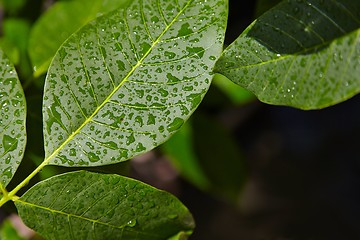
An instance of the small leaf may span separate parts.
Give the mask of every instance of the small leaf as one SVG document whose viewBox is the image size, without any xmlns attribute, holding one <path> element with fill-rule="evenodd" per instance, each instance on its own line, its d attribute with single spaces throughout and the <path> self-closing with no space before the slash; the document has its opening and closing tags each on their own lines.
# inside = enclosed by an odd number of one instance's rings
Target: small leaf
<svg viewBox="0 0 360 240">
<path fill-rule="evenodd" d="M 226 49 L 217 64 L 216 71 L 220 72 L 236 83 L 255 93 L 260 100 L 271 104 L 292 106 L 304 109 L 314 109 L 326 107 L 343 101 L 357 94 L 360 90 L 360 2 L 351 0 L 333 1 L 313 0 L 309 1 L 301 0 L 291 0 L 282 2 L 259 18 L 249 27 L 240 36 L 233 44 Z"/>
<path fill-rule="evenodd" d="M 237 204 L 238 198 L 243 188 L 246 177 L 245 165 L 242 154 L 235 142 L 233 138 L 225 128 L 217 121 L 211 118 L 211 116 L 203 114 L 198 111 L 192 116 L 190 123 L 186 125 L 162 146 L 163 152 L 168 156 L 175 166 L 184 177 L 193 184 L 202 190 L 213 193 L 216 197 L 225 199 Z"/>
<path fill-rule="evenodd" d="M 81 171 L 55 176 L 36 185 L 15 202 L 20 216 L 27 225 L 49 240 L 56 239 L 60 236 L 62 240 L 73 239 L 85 240 L 92 239 L 114 239 L 163 240 L 182 232 L 192 231 L 194 224 L 192 216 L 186 208 L 180 201 L 170 194 L 134 180 L 116 175 L 108 175 Z"/>
<path fill-rule="evenodd" d="M 4 187 L 10 182 L 23 157 L 26 141 L 26 132 L 25 128 L 26 118 L 26 104 L 22 88 L 17 76 L 15 69 L 4 55 L 5 54 L 0 50 L 0 102 L 1 106 L 0 113 L 0 178 L 0 184 Z"/>
<path fill-rule="evenodd" d="M 39 76 L 47 71 L 51 60 L 60 46 L 70 35 L 90 21 L 102 14 L 113 10 L 119 7 L 125 6 L 130 0 L 94 0 L 90 1 L 86 0 L 78 0 L 74 1 L 63 1 L 57 2 L 46 12 L 41 16 L 32 29 L 29 42 L 29 54 L 34 70 L 34 75 Z"/>
<path fill-rule="evenodd" d="M 238 85 L 234 83 L 226 77 L 220 74 L 215 74 L 213 81 L 213 84 L 223 92 L 231 101 L 233 103 L 238 105 L 245 104 L 252 101 L 252 100 L 256 99 L 254 95 L 245 89 Z"/>
<path fill-rule="evenodd" d="M 134 1 L 125 9 L 121 8 L 92 22 L 68 39 L 60 49 L 53 61 L 46 79 L 43 107 L 45 147 L 45 163 L 67 166 L 99 166 L 123 161 L 150 150 L 168 139 L 189 117 L 199 104 L 210 86 L 213 67 L 222 50 L 227 13 L 227 3 L 223 0 L 212 1 L 190 0 L 169 1 L 165 0 L 153 0 L 145 1 Z"/>
<path fill-rule="evenodd" d="M 161 146 L 162 151 L 167 155 L 181 174 L 183 176 L 193 184 L 203 190 L 210 189 L 210 182 L 206 176 L 203 172 L 200 164 L 193 148 L 193 130 L 191 125 L 188 121 L 179 131 L 166 142 Z"/>
</svg>

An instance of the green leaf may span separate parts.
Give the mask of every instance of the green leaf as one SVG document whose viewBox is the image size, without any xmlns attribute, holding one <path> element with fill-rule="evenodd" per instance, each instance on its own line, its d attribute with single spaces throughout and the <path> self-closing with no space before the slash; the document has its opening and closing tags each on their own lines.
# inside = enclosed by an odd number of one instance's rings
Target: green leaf
<svg viewBox="0 0 360 240">
<path fill-rule="evenodd" d="M 26 0 L 0 0 L 0 3 L 4 10 L 12 15 L 16 14 L 22 8 L 23 8 L 26 3 Z"/>
<path fill-rule="evenodd" d="M 255 12 L 255 16 L 259 16 L 268 10 L 273 7 L 280 2 L 282 1 L 280 0 L 257 0 L 256 3 Z"/>
<path fill-rule="evenodd" d="M 5 18 L 2 23 L 2 36 L 0 40 L 0 44 L 6 55 L 10 60 L 17 68 L 20 78 L 26 76 L 32 76 L 32 71 L 28 57 L 27 49 L 28 45 L 28 40 L 30 32 L 30 25 L 29 21 L 17 18 Z"/>
<path fill-rule="evenodd" d="M 255 99 L 254 95 L 245 89 L 238 85 L 234 83 L 226 77 L 220 74 L 215 74 L 213 81 L 213 84 L 221 90 L 231 101 L 233 103 L 238 105 L 243 104 L 250 102 Z"/>
<path fill-rule="evenodd" d="M 70 35 L 90 21 L 102 14 L 124 6 L 131 0 L 94 0 L 90 1 L 86 0 L 78 0 L 76 1 L 63 1 L 55 3 L 48 11 L 41 16 L 32 29 L 29 42 L 29 54 L 34 70 L 34 74 L 36 77 L 46 72 L 50 64 L 51 60 L 60 46 Z"/>
<path fill-rule="evenodd" d="M 5 54 L 0 50 L 0 102 L 1 106 L 0 113 L 0 179 L 0 184 L 3 188 L 10 182 L 23 157 L 26 141 L 26 132 L 25 128 L 26 118 L 26 104 L 22 88 L 17 76 L 15 69 L 4 55 Z"/>
<path fill-rule="evenodd" d="M 216 197 L 225 199 L 234 203 L 237 203 L 240 194 L 243 188 L 246 177 L 245 165 L 243 160 L 244 158 L 233 138 L 225 128 L 217 121 L 210 116 L 197 111 L 192 117 L 190 123 L 186 125 L 168 141 L 162 147 L 162 149 L 182 175 L 189 181 L 196 186 L 205 191 L 213 193 Z"/>
<path fill-rule="evenodd" d="M 192 231 L 187 231 L 189 232 L 180 232 L 176 235 L 172 237 L 168 238 L 168 240 L 187 240 L 188 238 L 192 233 Z"/>
<path fill-rule="evenodd" d="M 20 237 L 17 231 L 9 220 L 5 220 L 2 224 L 0 230 L 0 239 L 3 240 L 24 240 L 24 238 Z"/>
<path fill-rule="evenodd" d="M 220 72 L 236 83 L 255 93 L 260 100 L 271 104 L 292 106 L 304 109 L 314 109 L 326 107 L 343 101 L 357 94 L 360 90 L 360 2 L 351 0 L 333 1 L 314 0 L 308 1 L 289 0 L 282 2 L 262 16 L 246 29 L 234 43 L 227 48 L 217 64 L 216 71 Z"/>
<path fill-rule="evenodd" d="M 27 225 L 49 240 L 56 239 L 60 236 L 62 240 L 73 239 L 85 240 L 94 239 L 141 239 L 163 240 L 175 235 L 179 232 L 190 231 L 194 228 L 193 218 L 184 205 L 172 195 L 137 181 L 116 175 L 108 175 L 82 171 L 59 175 L 39 183 L 32 188 L 19 199 L 14 201 L 20 216 Z"/>
<path fill-rule="evenodd" d="M 203 190 L 209 189 L 211 184 L 208 178 L 204 173 L 194 150 L 193 141 L 193 129 L 189 121 L 185 124 L 179 131 L 166 142 L 161 146 L 161 150 L 166 154 L 181 174 L 186 179 L 196 186 Z"/>
<path fill-rule="evenodd" d="M 222 50 L 227 14 L 227 2 L 223 0 L 212 1 L 190 0 L 169 1 L 165 0 L 154 0 L 144 1 L 134 1 L 126 8 L 115 11 L 92 22 L 68 39 L 59 50 L 53 61 L 46 79 L 43 108 L 45 147 L 45 163 L 67 166 L 98 166 L 123 161 L 150 150 L 168 139 L 189 117 L 202 100 L 211 83 L 213 67 Z"/>
</svg>

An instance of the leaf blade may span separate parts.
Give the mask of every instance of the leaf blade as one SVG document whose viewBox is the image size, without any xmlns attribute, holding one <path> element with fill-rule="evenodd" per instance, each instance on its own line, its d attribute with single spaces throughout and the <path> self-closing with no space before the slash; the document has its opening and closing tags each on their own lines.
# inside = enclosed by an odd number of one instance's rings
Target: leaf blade
<svg viewBox="0 0 360 240">
<path fill-rule="evenodd" d="M 109 12 L 119 7 L 123 7 L 131 0 L 118 0 L 114 1 L 102 0 L 89 1 L 77 0 L 75 1 L 65 1 L 57 2 L 41 16 L 32 29 L 29 42 L 29 54 L 33 67 L 35 77 L 39 76 L 47 71 L 51 61 L 57 50 L 66 39 L 73 33 L 87 23 L 99 15 Z"/>
<path fill-rule="evenodd" d="M 176 3 L 152 0 L 147 2 L 134 1 L 127 8 L 118 10 L 87 25 L 64 44 L 54 59 L 46 81 L 43 109 L 46 160 L 51 164 L 68 166 L 83 165 L 91 166 L 107 164 L 122 161 L 149 150 L 163 142 L 184 123 L 201 101 L 211 82 L 211 70 L 221 52 L 227 13 L 226 3 L 222 0 L 211 3 L 198 4 L 198 1 L 177 1 Z M 66 70 L 70 75 L 65 75 L 65 67 L 69 65 L 77 65 Z M 184 47 L 184 40 L 189 41 L 188 45 Z M 151 15 L 145 15 L 145 7 Z M 178 73 L 182 68 L 185 76 Z M 60 93 L 61 100 L 56 94 Z M 192 29 L 188 29 L 192 23 Z M 167 13 L 166 17 L 161 14 Z"/>
<path fill-rule="evenodd" d="M 0 101 L 1 105 L 0 114 L 0 127 L 1 131 L 0 136 L 0 179 L 2 187 L 6 187 L 14 175 L 23 157 L 26 144 L 26 132 L 25 128 L 26 120 L 26 104 L 23 90 L 15 69 L 1 50 L 0 53 L 0 69 L 1 73 L 0 82 Z"/>
<path fill-rule="evenodd" d="M 56 236 L 62 236 L 62 239 L 83 239 L 165 239 L 183 231 L 192 231 L 194 223 L 191 215 L 186 208 L 172 195 L 137 181 L 117 175 L 108 175 L 79 171 L 56 176 L 37 184 L 19 199 L 15 203 L 21 217 L 27 225 L 35 230 L 47 239 L 56 239 Z M 35 221 L 41 219 L 48 219 L 49 222 Z"/>
<path fill-rule="evenodd" d="M 286 105 L 304 109 L 314 109 L 323 108 L 343 101 L 357 94 L 360 90 L 359 76 L 360 68 L 356 64 L 359 60 L 360 47 L 359 43 L 360 23 L 358 13 L 360 4 L 346 0 L 334 2 L 313 0 L 315 1 L 284 1 L 255 21 L 224 53 L 217 65 L 217 71 L 225 75 L 236 83 L 255 93 L 260 100 L 267 103 L 279 105 Z"/>
</svg>

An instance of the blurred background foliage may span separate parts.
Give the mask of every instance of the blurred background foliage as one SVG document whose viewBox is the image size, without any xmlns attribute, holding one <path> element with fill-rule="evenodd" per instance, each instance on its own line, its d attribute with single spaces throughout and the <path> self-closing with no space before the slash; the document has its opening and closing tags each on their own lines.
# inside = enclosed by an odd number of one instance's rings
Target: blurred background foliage
<svg viewBox="0 0 360 240">
<path fill-rule="evenodd" d="M 215 75 L 213 84 L 200 107 L 186 124 L 167 142 L 151 152 L 127 162 L 109 166 L 87 169 L 101 172 L 122 174 L 136 178 L 177 195 L 192 212 L 197 222 L 197 228 L 191 239 L 203 240 L 234 239 L 258 240 L 293 239 L 360 239 L 360 223 L 358 219 L 360 212 L 360 158 L 358 137 L 360 133 L 360 96 L 355 97 L 345 102 L 321 111 L 303 111 L 287 107 L 279 107 L 262 104 L 250 93 L 231 82 L 222 75 Z M 0 45 L 15 65 L 21 79 L 27 99 L 28 111 L 27 127 L 28 135 L 28 143 L 25 157 L 9 187 L 14 187 L 42 161 L 44 156 L 43 150 L 41 108 L 43 86 L 46 72 L 42 70 L 34 74 L 34 67 L 29 54 L 34 48 L 39 37 L 34 29 L 43 13 L 48 12 L 61 2 L 79 2 L 87 0 L 60 1 L 44 0 L 0 0 Z M 257 17 L 280 1 L 276 0 L 240 1 L 230 0 L 229 24 L 225 44 L 229 44 Z M 33 233 L 21 233 L 23 227 L 16 226 L 13 213 L 16 209 L 9 203 L 0 213 L 2 224 L 0 231 L 0 239 L 40 239 Z M 47 166 L 29 185 L 24 191 L 40 180 L 67 171 L 63 167 Z M 84 18 L 79 20 L 79 27 L 98 14 L 92 11 L 92 15 L 78 14 Z"/>
</svg>

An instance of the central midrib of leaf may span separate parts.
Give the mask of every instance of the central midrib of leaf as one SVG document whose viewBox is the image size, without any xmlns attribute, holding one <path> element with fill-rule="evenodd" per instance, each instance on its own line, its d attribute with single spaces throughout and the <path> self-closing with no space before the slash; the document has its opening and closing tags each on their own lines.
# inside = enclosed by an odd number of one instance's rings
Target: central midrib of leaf
<svg viewBox="0 0 360 240">
<path fill-rule="evenodd" d="M 49 163 L 51 159 L 55 157 L 61 150 L 64 147 L 74 138 L 74 136 L 78 134 L 82 128 L 86 126 L 91 120 L 102 108 L 110 99 L 120 88 L 128 79 L 141 64 L 159 42 L 160 40 L 169 29 L 177 20 L 179 17 L 191 3 L 194 0 L 189 0 L 187 4 L 182 8 L 174 18 L 166 27 L 162 33 L 158 36 L 151 46 L 138 62 L 135 64 L 129 72 L 118 85 L 109 95 L 95 110 L 83 123 L 83 124 L 78 127 L 56 150 L 49 156 L 45 159 L 41 165 L 43 166 L 43 167 Z M 140 3 L 141 5 L 143 1 L 141 0 Z"/>
<path fill-rule="evenodd" d="M 117 91 L 127 80 L 140 65 L 153 49 L 160 41 L 160 40 L 169 29 L 177 20 L 179 17 L 194 0 L 189 0 L 187 4 L 182 8 L 174 18 L 166 27 L 163 31 L 152 44 L 148 50 L 138 62 L 132 68 L 129 72 L 119 84 L 99 106 L 95 110 L 91 116 L 85 120 L 83 124 L 76 129 L 53 153 L 49 156 L 31 173 L 19 184 L 10 192 L 6 198 L 3 197 L 0 201 L 0 207 L 4 204 L 9 200 L 17 201 L 18 197 L 16 197 L 16 193 L 21 189 L 28 184 L 30 180 L 46 166 L 47 166 L 51 159 L 55 157 L 61 150 L 64 147 L 72 140 L 75 135 L 79 133 L 82 128 L 88 124 L 91 120 L 101 109 Z M 142 5 L 142 0 L 140 1 Z"/>
<path fill-rule="evenodd" d="M 28 202 L 18 199 L 17 201 L 18 203 L 22 203 L 23 205 L 27 205 L 31 207 L 38 208 L 55 213 L 63 215 L 70 217 L 77 218 L 82 220 L 87 221 L 98 224 L 110 227 L 111 228 L 124 229 L 127 225 L 128 224 L 124 224 L 120 226 L 118 226 L 104 222 L 99 221 L 94 219 L 88 218 L 81 216 L 68 213 L 53 209 L 48 208 L 43 206 L 38 205 Z M 139 233 L 143 233 L 144 235 L 157 236 L 157 235 L 146 232 L 135 230 L 128 228 L 127 227 L 127 231 L 129 231 Z"/>
</svg>

